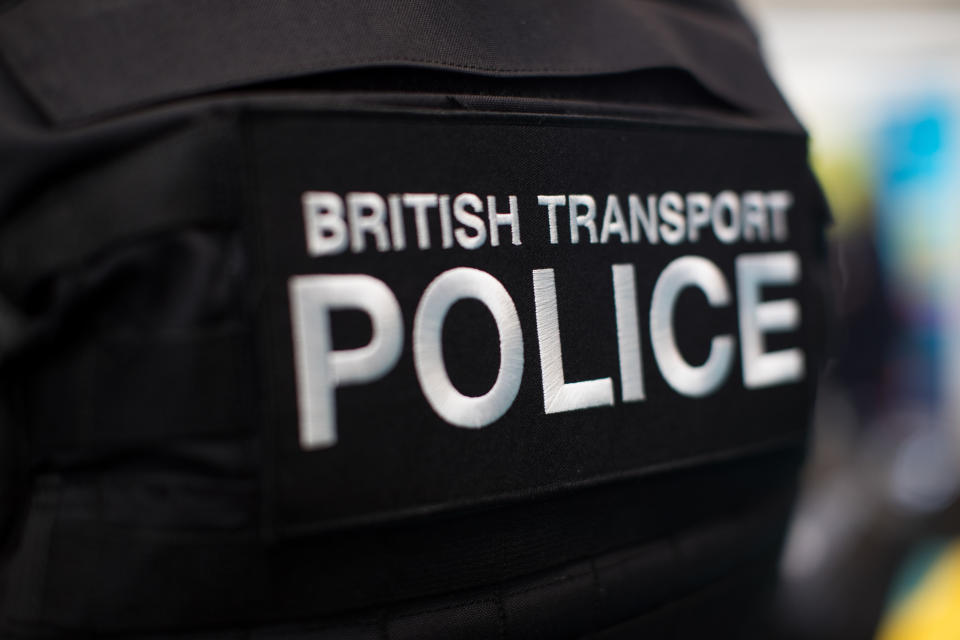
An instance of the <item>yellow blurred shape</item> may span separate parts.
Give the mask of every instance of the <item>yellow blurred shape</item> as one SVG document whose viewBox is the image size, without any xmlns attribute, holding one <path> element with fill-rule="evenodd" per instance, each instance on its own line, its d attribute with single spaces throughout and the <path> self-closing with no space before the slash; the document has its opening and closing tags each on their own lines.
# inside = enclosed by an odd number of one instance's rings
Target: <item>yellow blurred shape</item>
<svg viewBox="0 0 960 640">
<path fill-rule="evenodd" d="M 831 235 L 842 236 L 867 226 L 872 218 L 871 199 L 871 183 L 866 159 L 853 149 L 827 148 L 814 142 L 811 148 L 810 158 L 813 169 L 823 189 L 834 219 L 834 225 L 828 230 Z"/>
<path fill-rule="evenodd" d="M 915 590 L 889 613 L 882 622 L 876 640 L 955 640 L 960 637 L 960 542 L 954 542 L 929 570 Z"/>
</svg>

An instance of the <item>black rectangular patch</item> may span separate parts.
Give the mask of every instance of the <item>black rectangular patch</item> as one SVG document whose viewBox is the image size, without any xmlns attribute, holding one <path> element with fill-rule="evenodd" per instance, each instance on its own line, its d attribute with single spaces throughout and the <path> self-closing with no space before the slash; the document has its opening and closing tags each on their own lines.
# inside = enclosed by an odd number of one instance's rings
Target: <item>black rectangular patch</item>
<svg viewBox="0 0 960 640">
<path fill-rule="evenodd" d="M 265 433 L 269 480 L 265 493 L 271 525 L 281 532 L 303 531 L 516 499 L 790 442 L 803 438 L 815 376 L 818 296 L 812 277 L 823 217 L 821 198 L 806 165 L 806 141 L 794 135 L 607 120 L 512 115 L 326 113 L 294 109 L 248 113 L 245 117 L 253 227 L 261 242 L 259 268 L 266 387 Z M 497 281 L 514 305 L 523 345 L 519 388 L 501 415 L 487 424 L 489 406 L 465 413 L 472 426 L 450 424 L 427 398 L 415 364 L 415 326 L 425 290 L 443 273 L 462 268 L 477 270 Z M 395 298 L 400 315 L 383 306 L 385 316 L 401 320 L 399 358 L 366 382 L 330 381 L 330 362 L 304 346 L 317 326 L 296 328 L 291 319 L 292 277 L 359 275 L 378 280 Z M 803 374 L 775 384 L 744 386 L 737 258 L 748 255 L 795 256 L 800 274 L 790 282 L 760 287 L 757 301 L 795 300 L 800 320 L 790 325 L 789 309 L 770 309 L 767 322 L 786 322 L 790 330 L 764 333 L 762 352 L 800 350 Z M 710 302 L 699 286 L 686 286 L 675 299 L 671 323 L 676 348 L 691 368 L 704 364 L 716 335 L 733 341 L 725 373 L 704 393 L 692 393 L 668 382 L 651 342 L 668 343 L 664 331 L 651 338 L 651 297 L 664 269 L 686 256 L 694 272 L 718 274 L 729 295 Z M 440 320 L 441 332 L 443 373 L 463 397 L 483 396 L 496 381 L 502 360 L 497 323 L 479 299 L 456 302 Z M 632 267 L 643 399 L 637 399 L 637 382 L 624 381 L 621 349 L 614 286 L 613 265 Z M 570 393 L 548 413 L 544 395 L 557 401 L 556 388 L 544 390 L 541 343 L 549 349 L 546 270 L 552 270 L 564 383 L 609 379 L 582 398 Z M 307 313 L 325 314 L 330 353 L 365 347 L 373 338 L 370 315 L 361 307 L 328 311 L 306 296 Z M 303 369 L 298 358 L 326 383 L 310 400 L 321 409 L 332 387 L 335 440 L 303 442 Z M 452 213 L 446 228 L 439 202 L 445 195 L 451 211 L 461 193 L 478 196 L 486 238 L 474 249 L 479 232 Z M 342 203 L 344 241 L 331 219 L 310 245 L 309 194 L 321 194 L 322 215 L 337 215 L 336 198 Z M 719 226 L 700 225 L 693 239 L 685 211 L 724 202 Z M 492 246 L 487 196 L 495 197 L 497 213 L 508 213 L 514 195 L 518 223 L 498 218 L 498 246 Z M 631 194 L 649 218 L 654 196 L 658 241 L 654 244 L 639 219 L 631 226 Z M 602 396 L 607 388 L 612 403 L 558 411 Z M 421 344 L 421 364 L 435 380 L 437 368 Z M 391 223 L 391 199 L 400 206 L 403 232 Z M 549 196 L 557 196 L 554 232 L 549 221 Z M 541 286 L 541 319 L 535 302 L 534 271 Z M 730 194 L 734 194 L 742 223 L 735 229 Z M 377 231 L 378 197 L 384 206 L 384 228 Z M 705 383 L 688 375 L 677 377 L 703 389 Z M 582 218 L 570 223 L 569 203 Z M 620 206 L 623 226 L 609 209 Z M 350 235 L 361 217 L 363 234 Z M 589 199 L 596 205 L 590 230 Z M 744 231 L 748 208 L 752 231 Z"/>
</svg>

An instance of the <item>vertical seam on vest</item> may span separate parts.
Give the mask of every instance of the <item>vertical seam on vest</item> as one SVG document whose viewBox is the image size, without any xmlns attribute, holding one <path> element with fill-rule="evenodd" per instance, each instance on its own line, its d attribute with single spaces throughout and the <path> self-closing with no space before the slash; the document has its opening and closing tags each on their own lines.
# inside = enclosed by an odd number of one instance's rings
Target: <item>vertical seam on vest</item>
<svg viewBox="0 0 960 640">
<path fill-rule="evenodd" d="M 34 494 L 21 538 L 21 552 L 13 556 L 21 561 L 12 563 L 8 574 L 7 585 L 7 595 L 12 594 L 9 620 L 30 623 L 43 619 L 44 604 L 47 600 L 47 571 L 49 556 L 52 551 L 53 530 L 59 511 L 59 491 L 53 491 L 56 487 L 40 486 L 34 488 Z M 37 575 L 34 590 L 22 588 L 32 582 L 30 575 L 35 571 Z M 46 481 L 42 480 L 36 484 L 47 485 Z"/>
<path fill-rule="evenodd" d="M 386 609 L 381 609 L 377 616 L 377 628 L 379 637 L 383 640 L 389 640 L 389 631 L 388 627 Z"/>
<path fill-rule="evenodd" d="M 591 584 L 592 629 L 595 631 L 600 628 L 600 600 L 604 593 L 600 583 L 598 571 L 595 558 L 591 557 L 589 561 L 590 566 Z"/>
<path fill-rule="evenodd" d="M 255 302 L 252 312 L 254 327 L 254 356 L 262 363 L 254 373 L 258 389 L 256 413 L 257 417 L 256 440 L 259 444 L 259 475 L 258 479 L 259 499 L 259 533 L 269 541 L 275 539 L 276 506 L 273 500 L 276 482 L 276 460 L 275 441 L 267 427 L 275 399 L 267 345 L 274 339 L 267 328 L 262 309 L 265 286 L 263 278 L 266 251 L 260 222 L 257 215 L 259 204 L 259 173 L 253 160 L 256 145 L 250 130 L 250 110 L 241 108 L 231 116 L 239 139 L 238 149 L 243 173 L 241 203 L 242 216 L 240 226 L 245 248 L 250 253 L 251 263 L 250 275 Z"/>
</svg>

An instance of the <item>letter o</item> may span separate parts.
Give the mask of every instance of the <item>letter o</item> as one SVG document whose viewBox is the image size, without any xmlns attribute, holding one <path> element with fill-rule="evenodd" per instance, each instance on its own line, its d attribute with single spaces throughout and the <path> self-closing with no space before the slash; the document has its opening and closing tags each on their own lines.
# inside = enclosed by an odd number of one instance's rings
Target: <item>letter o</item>
<svg viewBox="0 0 960 640">
<path fill-rule="evenodd" d="M 437 414 L 452 425 L 467 428 L 481 428 L 499 419 L 511 406 L 519 390 L 524 364 L 522 332 L 515 306 L 508 292 L 498 280 L 488 273 L 474 268 L 461 267 L 442 272 L 427 286 L 415 313 L 413 332 L 413 351 L 416 374 L 422 390 L 428 402 Z M 442 329 L 448 311 L 458 300 L 475 298 L 486 306 L 494 318 L 499 335 L 500 361 L 496 380 L 488 393 L 475 397 L 462 395 L 450 381 L 443 359 L 442 344 Z"/>
</svg>

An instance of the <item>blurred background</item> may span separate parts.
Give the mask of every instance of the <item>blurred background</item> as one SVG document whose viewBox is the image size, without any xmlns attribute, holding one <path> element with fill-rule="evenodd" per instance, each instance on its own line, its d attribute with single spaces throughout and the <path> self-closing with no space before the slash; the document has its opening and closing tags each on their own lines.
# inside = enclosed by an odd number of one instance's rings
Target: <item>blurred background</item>
<svg viewBox="0 0 960 640">
<path fill-rule="evenodd" d="M 811 158 L 835 217 L 829 234 L 834 318 L 830 356 L 819 396 L 811 458 L 783 560 L 777 619 L 784 638 L 879 638 L 883 640 L 960 638 L 960 305 L 960 2 L 921 0 L 886 1 L 870 0 L 741 0 L 760 35 L 771 70 L 786 97 L 811 134 Z"/>
</svg>

